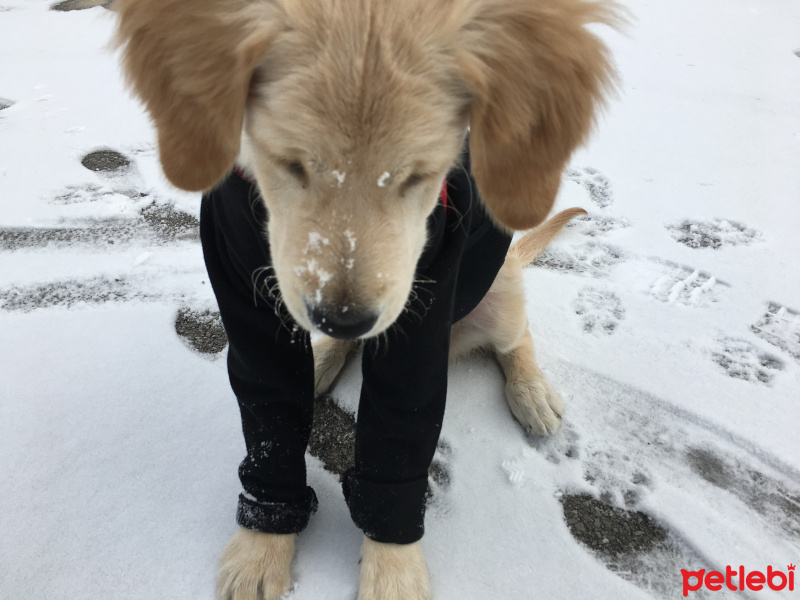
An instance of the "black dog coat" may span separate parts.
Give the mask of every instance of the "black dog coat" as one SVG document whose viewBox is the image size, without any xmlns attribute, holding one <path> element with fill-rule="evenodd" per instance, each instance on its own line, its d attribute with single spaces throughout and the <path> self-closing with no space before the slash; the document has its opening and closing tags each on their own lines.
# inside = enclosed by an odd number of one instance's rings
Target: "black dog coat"
<svg viewBox="0 0 800 600">
<path fill-rule="evenodd" d="M 403 333 L 390 332 L 386 341 L 366 340 L 362 357 L 363 382 L 357 418 L 355 465 L 344 477 L 343 490 L 354 523 L 375 542 L 412 543 L 422 538 L 428 473 L 441 429 L 445 403 L 451 325 L 476 307 L 493 282 L 510 244 L 510 236 L 494 227 L 480 203 L 465 154 L 463 163 L 447 177 L 447 206 L 440 202 L 428 219 L 429 241 L 417 265 L 417 294 L 426 307 L 403 312 L 397 321 Z M 316 495 L 306 482 L 305 453 L 311 429 L 314 397 L 314 363 L 308 333 L 298 329 L 284 307 L 263 290 L 271 259 L 265 224 L 268 216 L 256 186 L 234 173 L 202 199 L 200 231 L 205 261 L 229 341 L 228 368 L 231 386 L 239 402 L 247 453 L 238 471 L 245 492 L 240 495 L 236 521 L 245 528 L 268 533 L 295 533 L 305 528 L 317 505 Z"/>
</svg>

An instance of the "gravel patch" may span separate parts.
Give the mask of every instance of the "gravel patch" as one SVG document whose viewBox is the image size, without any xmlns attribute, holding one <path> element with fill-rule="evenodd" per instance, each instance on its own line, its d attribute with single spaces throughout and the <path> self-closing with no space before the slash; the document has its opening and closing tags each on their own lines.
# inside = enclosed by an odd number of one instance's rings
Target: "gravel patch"
<svg viewBox="0 0 800 600">
<path fill-rule="evenodd" d="M 0 308 L 7 311 L 18 311 L 25 312 L 48 307 L 70 307 L 82 304 L 90 305 L 111 302 L 127 302 L 157 298 L 159 296 L 140 291 L 125 278 L 110 278 L 101 276 L 83 280 L 72 280 L 25 287 L 14 287 L 7 289 L 0 289 Z"/>
<path fill-rule="evenodd" d="M 228 342 L 219 312 L 207 310 L 203 311 L 196 311 L 186 308 L 181 308 L 178 312 L 175 322 L 175 329 L 178 335 L 184 339 L 197 351 L 204 354 L 216 354 L 223 351 Z"/>
<path fill-rule="evenodd" d="M 88 154 L 81 160 L 81 164 L 88 169 L 97 172 L 112 172 L 127 169 L 130 165 L 130 160 L 118 152 L 110 150 L 100 150 Z"/>
<path fill-rule="evenodd" d="M 322 461 L 325 469 L 341 477 L 350 468 L 354 466 L 355 420 L 353 416 L 339 407 L 337 403 L 330 396 L 324 395 L 315 400 L 313 425 L 309 445 L 309 452 Z"/>
<path fill-rule="evenodd" d="M 142 209 L 141 214 L 148 226 L 162 239 L 192 239 L 199 238 L 199 221 L 194 216 L 176 210 L 170 205 L 158 205 L 154 203 Z"/>
<path fill-rule="evenodd" d="M 592 550 L 608 558 L 614 558 L 622 554 L 640 552 L 651 549 L 667 540 L 667 531 L 644 513 L 625 510 L 611 506 L 587 494 L 563 495 L 561 501 L 566 521 L 572 535 Z"/>
<path fill-rule="evenodd" d="M 308 449 L 311 454 L 321 460 L 326 470 L 339 476 L 340 480 L 346 471 L 354 466 L 354 454 L 356 422 L 352 415 L 341 408 L 330 395 L 322 395 L 315 400 L 313 424 Z M 426 500 L 428 504 L 436 500 L 440 491 L 446 491 L 450 482 L 450 476 L 444 459 L 450 451 L 446 444 L 440 443 L 439 452 L 443 457 L 434 459 L 430 467 Z"/>
<path fill-rule="evenodd" d="M 149 238 L 154 242 L 190 241 L 199 239 L 199 221 L 193 216 L 176 210 L 170 206 L 152 203 L 140 211 L 141 219 L 108 219 L 78 227 L 36 228 L 14 228 L 0 229 L 0 250 L 12 251 L 29 248 L 36 248 L 52 245 L 91 245 L 102 247 L 128 244 L 136 240 L 145 240 Z"/>
</svg>

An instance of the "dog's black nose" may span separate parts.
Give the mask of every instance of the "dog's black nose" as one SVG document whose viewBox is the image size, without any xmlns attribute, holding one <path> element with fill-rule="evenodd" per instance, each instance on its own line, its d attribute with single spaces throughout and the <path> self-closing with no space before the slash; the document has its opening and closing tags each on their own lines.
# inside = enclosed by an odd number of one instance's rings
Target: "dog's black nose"
<svg viewBox="0 0 800 600">
<path fill-rule="evenodd" d="M 340 339 L 354 339 L 370 331 L 378 320 L 378 314 L 366 309 L 360 309 L 332 307 L 324 303 L 312 306 L 307 306 L 307 312 L 314 326 L 321 332 L 329 336 Z"/>
</svg>

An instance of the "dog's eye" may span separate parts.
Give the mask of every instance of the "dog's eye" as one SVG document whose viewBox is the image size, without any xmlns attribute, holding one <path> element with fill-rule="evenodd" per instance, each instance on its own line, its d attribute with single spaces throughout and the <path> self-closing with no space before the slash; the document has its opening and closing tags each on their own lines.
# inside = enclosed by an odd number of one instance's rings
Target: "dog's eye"
<svg viewBox="0 0 800 600">
<path fill-rule="evenodd" d="M 401 193 L 405 194 L 410 189 L 424 181 L 425 177 L 422 175 L 417 173 L 413 173 L 404 181 L 401 187 Z"/>
<path fill-rule="evenodd" d="M 304 187 L 308 182 L 308 175 L 304 167 L 300 161 L 294 160 L 286 161 L 283 164 L 288 173 L 300 182 Z"/>
</svg>

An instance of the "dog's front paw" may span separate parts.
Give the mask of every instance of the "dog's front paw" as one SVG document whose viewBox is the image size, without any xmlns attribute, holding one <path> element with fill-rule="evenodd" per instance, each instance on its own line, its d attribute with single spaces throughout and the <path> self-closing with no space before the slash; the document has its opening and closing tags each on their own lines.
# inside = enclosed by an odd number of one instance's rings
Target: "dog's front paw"
<svg viewBox="0 0 800 600">
<path fill-rule="evenodd" d="M 431 596 L 426 565 L 419 542 L 403 545 L 379 543 L 365 537 L 362 549 L 361 574 L 358 600 L 430 600 Z"/>
<path fill-rule="evenodd" d="M 560 428 L 564 409 L 564 403 L 557 391 L 542 374 L 530 380 L 522 381 L 508 381 L 506 387 L 506 395 L 509 406 L 516 419 L 524 426 L 529 427 L 536 433 L 540 435 L 550 435 L 554 433 Z"/>
<path fill-rule="evenodd" d="M 221 557 L 218 575 L 217 600 L 278 600 L 289 591 L 291 581 L 290 566 L 294 552 L 294 535 L 266 534 L 240 528 L 227 545 Z"/>
</svg>

